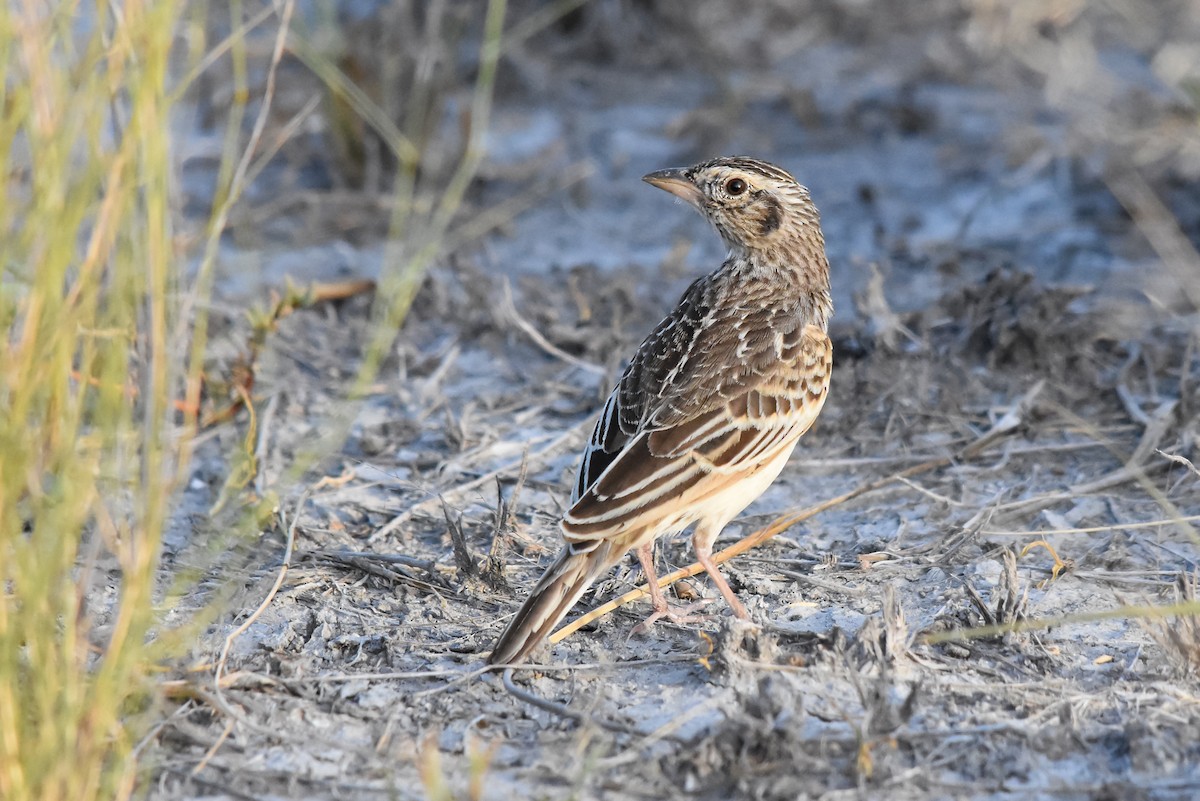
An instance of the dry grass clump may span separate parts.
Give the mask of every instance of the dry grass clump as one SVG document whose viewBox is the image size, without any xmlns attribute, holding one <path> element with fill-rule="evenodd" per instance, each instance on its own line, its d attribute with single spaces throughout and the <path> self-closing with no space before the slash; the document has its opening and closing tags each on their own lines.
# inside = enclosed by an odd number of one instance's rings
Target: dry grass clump
<svg viewBox="0 0 1200 801">
<path fill-rule="evenodd" d="M 1175 595 L 1174 604 L 1193 611 L 1170 618 L 1146 618 L 1142 625 L 1161 648 L 1180 675 L 1188 677 L 1200 674 L 1200 611 L 1200 607 L 1197 603 L 1200 587 L 1200 572 L 1195 571 L 1179 575 L 1174 588 Z"/>
</svg>

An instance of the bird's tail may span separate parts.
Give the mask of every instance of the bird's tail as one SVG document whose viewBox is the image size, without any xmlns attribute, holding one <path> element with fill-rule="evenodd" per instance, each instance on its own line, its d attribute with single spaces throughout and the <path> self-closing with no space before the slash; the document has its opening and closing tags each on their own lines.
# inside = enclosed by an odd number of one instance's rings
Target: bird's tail
<svg viewBox="0 0 1200 801">
<path fill-rule="evenodd" d="M 545 639 L 597 578 L 620 558 L 620 551 L 613 557 L 612 543 L 600 541 L 590 551 L 573 550 L 571 546 L 566 547 L 544 574 L 527 599 L 496 643 L 488 659 L 489 664 L 511 664 L 522 661 Z"/>
</svg>

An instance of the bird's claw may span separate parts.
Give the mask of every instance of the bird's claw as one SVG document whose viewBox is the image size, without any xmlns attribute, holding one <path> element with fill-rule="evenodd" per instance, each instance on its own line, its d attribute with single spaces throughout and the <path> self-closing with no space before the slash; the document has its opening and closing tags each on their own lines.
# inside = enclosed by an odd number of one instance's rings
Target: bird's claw
<svg viewBox="0 0 1200 801">
<path fill-rule="evenodd" d="M 714 617 L 708 614 L 693 614 L 694 610 L 705 607 L 714 602 L 716 599 L 702 599 L 680 607 L 666 605 L 661 609 L 656 608 L 654 612 L 643 621 L 632 628 L 630 632 L 630 637 L 647 633 L 659 619 L 665 619 L 677 624 L 687 624 L 707 622 Z"/>
</svg>

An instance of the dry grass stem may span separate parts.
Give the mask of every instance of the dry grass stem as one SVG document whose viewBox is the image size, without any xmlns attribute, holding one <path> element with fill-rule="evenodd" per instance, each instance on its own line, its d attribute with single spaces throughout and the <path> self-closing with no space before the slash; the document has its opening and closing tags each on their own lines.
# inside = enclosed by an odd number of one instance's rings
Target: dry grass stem
<svg viewBox="0 0 1200 801">
<path fill-rule="evenodd" d="M 505 316 L 523 332 L 540 348 L 553 357 L 586 371 L 599 375 L 605 375 L 607 370 L 603 367 L 578 358 L 567 353 L 551 343 L 538 331 L 534 325 L 519 314 L 514 301 L 510 282 L 505 278 L 502 285 L 503 291 L 500 312 Z"/>
</svg>

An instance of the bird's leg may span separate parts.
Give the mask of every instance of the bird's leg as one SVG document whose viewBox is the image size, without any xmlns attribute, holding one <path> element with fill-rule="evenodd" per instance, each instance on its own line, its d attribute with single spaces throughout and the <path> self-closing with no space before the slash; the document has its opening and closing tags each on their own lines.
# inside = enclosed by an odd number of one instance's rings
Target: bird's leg
<svg viewBox="0 0 1200 801">
<path fill-rule="evenodd" d="M 719 571 L 717 564 L 712 560 L 712 548 L 720 529 L 702 525 L 697 527 L 693 535 L 693 546 L 697 560 L 704 568 L 737 617 L 743 620 L 750 620 L 747 610 L 735 594 Z"/>
<path fill-rule="evenodd" d="M 653 541 L 641 546 L 637 549 L 637 556 L 641 565 L 651 599 L 651 604 L 657 617 L 664 615 L 669 611 L 669 605 L 658 583 L 653 561 Z"/>
<path fill-rule="evenodd" d="M 699 622 L 709 618 L 703 615 L 696 616 L 689 614 L 692 610 L 707 605 L 708 600 L 690 604 L 681 609 L 675 609 L 670 606 L 659 585 L 653 562 L 653 540 L 651 542 L 637 548 L 637 555 L 647 582 L 647 588 L 650 594 L 653 613 L 645 620 L 631 630 L 630 635 L 646 633 L 660 618 L 665 618 L 673 622 L 680 623 Z"/>
</svg>

